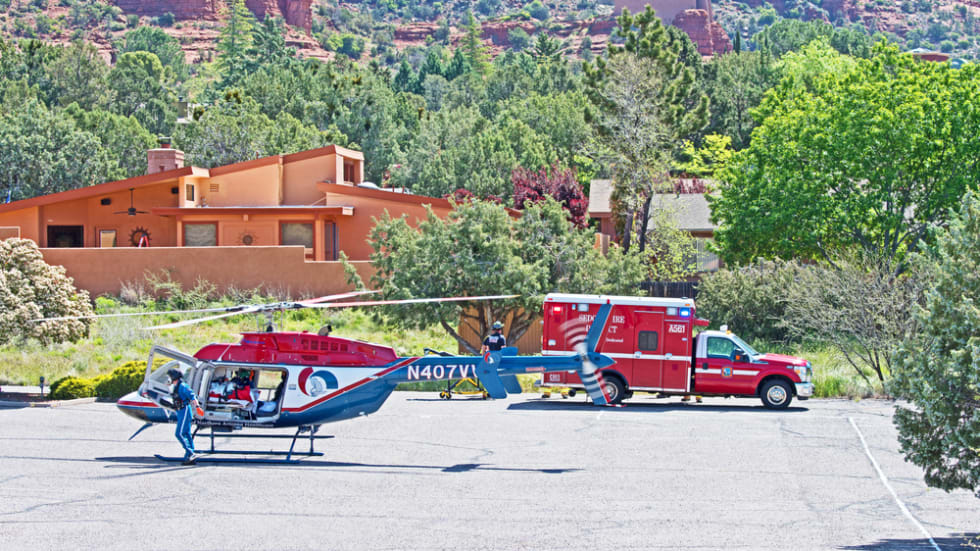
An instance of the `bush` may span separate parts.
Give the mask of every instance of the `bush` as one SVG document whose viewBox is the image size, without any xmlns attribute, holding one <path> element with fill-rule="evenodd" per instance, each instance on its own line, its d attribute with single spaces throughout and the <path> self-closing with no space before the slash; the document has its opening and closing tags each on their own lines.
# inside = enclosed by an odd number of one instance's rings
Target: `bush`
<svg viewBox="0 0 980 551">
<path fill-rule="evenodd" d="M 131 361 L 117 368 L 112 373 L 97 378 L 94 382 L 94 392 L 99 398 L 118 399 L 127 394 L 137 390 L 144 379 L 146 365 L 146 361 Z"/>
<path fill-rule="evenodd" d="M 57 381 L 52 387 L 49 397 L 55 400 L 65 400 L 95 396 L 95 391 L 93 381 L 74 377 L 66 377 Z"/>
<path fill-rule="evenodd" d="M 67 277 L 63 267 L 47 265 L 36 244 L 29 239 L 8 239 L 0 242 L 0 344 L 8 342 L 13 338 L 35 338 L 43 344 L 76 340 L 87 335 L 91 319 L 76 320 L 33 322 L 34 319 L 67 316 L 84 316 L 93 314 L 87 291 L 76 291 L 72 278 Z"/>
<path fill-rule="evenodd" d="M 698 287 L 697 313 L 699 317 L 710 319 L 714 328 L 724 323 L 743 338 L 750 341 L 760 339 L 772 342 L 786 342 L 791 339 L 788 329 L 782 322 L 786 314 L 786 305 L 794 278 L 800 268 L 797 264 L 780 260 L 760 261 L 751 265 L 718 271 L 705 277 Z"/>
<path fill-rule="evenodd" d="M 548 19 L 550 12 L 548 8 L 539 0 L 535 0 L 527 6 L 527 10 L 530 16 L 541 21 Z"/>
</svg>

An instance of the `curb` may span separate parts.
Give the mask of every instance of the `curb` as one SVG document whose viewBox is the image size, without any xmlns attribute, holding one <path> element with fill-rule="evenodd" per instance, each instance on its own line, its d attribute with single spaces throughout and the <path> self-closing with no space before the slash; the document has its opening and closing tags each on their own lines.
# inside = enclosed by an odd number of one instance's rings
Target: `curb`
<svg viewBox="0 0 980 551">
<path fill-rule="evenodd" d="M 25 408 L 29 407 L 38 408 L 50 408 L 77 404 L 94 403 L 96 400 L 95 396 L 86 398 L 81 398 L 66 400 L 59 400 L 40 402 L 6 401 L 0 399 L 0 408 Z"/>
</svg>

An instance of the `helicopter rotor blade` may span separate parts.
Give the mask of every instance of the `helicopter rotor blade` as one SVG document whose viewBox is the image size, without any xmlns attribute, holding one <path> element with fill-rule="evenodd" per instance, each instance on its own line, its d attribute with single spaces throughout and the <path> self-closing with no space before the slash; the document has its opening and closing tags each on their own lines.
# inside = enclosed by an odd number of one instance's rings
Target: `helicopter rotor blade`
<svg viewBox="0 0 980 551">
<path fill-rule="evenodd" d="M 307 301 L 291 302 L 285 302 L 234 307 L 235 310 L 217 315 L 191 319 L 145 328 L 145 330 L 171 329 L 242 314 L 247 314 L 265 311 L 271 311 L 311 307 L 322 307 L 324 302 L 375 293 L 378 291 L 355 291 L 341 294 L 318 297 Z"/>
<path fill-rule="evenodd" d="M 269 305 L 256 305 L 254 306 L 245 307 L 235 311 L 200 318 L 196 318 L 160 325 L 145 328 L 143 329 L 148 331 L 153 330 L 169 329 L 182 327 L 204 322 L 242 314 L 247 314 L 261 311 L 267 308 Z"/>
<path fill-rule="evenodd" d="M 233 310 L 242 310 L 245 306 L 226 307 L 201 309 L 161 311 L 138 312 L 105 314 L 97 314 L 81 316 L 67 316 L 31 319 L 32 322 L 59 321 L 83 319 L 129 317 L 144 316 L 167 315 L 172 314 L 195 313 L 225 312 Z"/>
<path fill-rule="evenodd" d="M 355 291 L 341 294 L 318 297 L 301 301 L 298 303 L 305 306 L 324 302 L 356 297 L 356 296 L 360 296 L 379 293 L 381 291 L 374 291 L 367 290 L 363 291 Z"/>
<path fill-rule="evenodd" d="M 321 304 L 312 304 L 308 307 L 315 308 L 338 308 L 364 306 L 376 306 L 381 305 L 435 303 L 448 302 L 479 301 L 515 298 L 520 295 L 493 295 L 491 296 L 478 296 L 430 298 L 387 300 L 340 302 Z"/>
</svg>

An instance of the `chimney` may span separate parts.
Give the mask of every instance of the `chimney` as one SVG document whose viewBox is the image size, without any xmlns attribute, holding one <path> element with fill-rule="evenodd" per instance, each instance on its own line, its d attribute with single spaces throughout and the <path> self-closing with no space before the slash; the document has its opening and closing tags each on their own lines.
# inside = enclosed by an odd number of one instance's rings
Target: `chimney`
<svg viewBox="0 0 980 551">
<path fill-rule="evenodd" d="M 147 151 L 148 165 L 147 174 L 152 174 L 184 167 L 184 153 L 171 147 L 171 137 L 159 137 L 159 147 L 155 149 L 151 149 Z"/>
</svg>

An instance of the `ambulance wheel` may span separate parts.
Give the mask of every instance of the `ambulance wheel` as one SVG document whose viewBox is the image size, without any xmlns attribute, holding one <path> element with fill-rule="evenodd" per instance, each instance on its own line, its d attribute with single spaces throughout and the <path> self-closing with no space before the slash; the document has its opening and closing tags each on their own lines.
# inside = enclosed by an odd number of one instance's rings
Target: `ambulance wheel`
<svg viewBox="0 0 980 551">
<path fill-rule="evenodd" d="M 447 400 L 451 398 L 451 396 L 449 392 L 445 391 L 441 391 L 440 394 L 440 398 L 445 399 Z"/>
<path fill-rule="evenodd" d="M 611 376 L 603 378 L 603 388 L 609 400 L 609 404 L 617 404 L 621 402 L 625 396 L 625 388 L 623 383 L 616 377 Z"/>
<path fill-rule="evenodd" d="M 575 397 L 577 390 L 575 389 L 570 389 L 568 392 L 568 396 L 571 397 Z"/>
<path fill-rule="evenodd" d="M 764 406 L 768 409 L 783 409 L 789 406 L 793 397 L 792 391 L 788 383 L 782 380 L 777 379 L 766 382 L 763 386 L 760 393 L 760 397 Z"/>
</svg>

